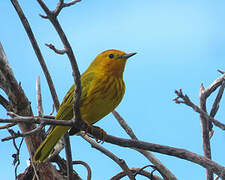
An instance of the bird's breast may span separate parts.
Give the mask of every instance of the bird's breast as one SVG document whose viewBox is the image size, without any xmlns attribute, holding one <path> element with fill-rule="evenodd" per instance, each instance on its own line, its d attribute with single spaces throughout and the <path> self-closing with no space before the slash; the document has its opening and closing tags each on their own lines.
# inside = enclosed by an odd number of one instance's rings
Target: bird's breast
<svg viewBox="0 0 225 180">
<path fill-rule="evenodd" d="M 104 76 L 95 80 L 92 85 L 92 87 L 87 94 L 86 100 L 83 102 L 80 108 L 81 110 L 82 119 L 86 122 L 90 124 L 92 124 L 103 118 L 105 116 L 111 112 L 118 106 L 122 99 L 124 95 L 125 91 L 125 86 L 124 82 L 122 78 L 114 77 L 108 77 Z"/>
</svg>

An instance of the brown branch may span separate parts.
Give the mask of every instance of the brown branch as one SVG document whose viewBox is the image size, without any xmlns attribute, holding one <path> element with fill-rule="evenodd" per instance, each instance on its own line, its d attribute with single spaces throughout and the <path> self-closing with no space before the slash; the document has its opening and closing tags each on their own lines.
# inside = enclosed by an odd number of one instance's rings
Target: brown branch
<svg viewBox="0 0 225 180">
<path fill-rule="evenodd" d="M 80 0 L 72 0 L 71 2 L 65 3 L 64 4 L 64 0 L 60 0 L 55 10 L 53 11 L 56 16 L 58 16 L 60 12 L 64 7 L 68 7 L 77 3 L 78 2 L 82 1 Z"/>
<path fill-rule="evenodd" d="M 173 156 L 190 161 L 200 165 L 205 168 L 210 169 L 222 178 L 225 178 L 225 167 L 224 167 L 209 159 L 205 157 L 192 152 L 184 149 L 176 148 L 168 146 L 160 145 L 146 142 L 138 140 L 126 139 L 113 136 L 107 134 L 104 140 L 109 143 L 117 145 L 123 147 L 136 148 L 151 151 Z M 92 135 L 96 138 L 101 138 L 102 134 L 102 133 L 97 131 L 97 129 L 93 129 Z"/>
<path fill-rule="evenodd" d="M 15 123 L 11 123 L 4 125 L 0 126 L 0 129 L 7 129 L 18 124 Z"/>
<path fill-rule="evenodd" d="M 160 174 L 165 178 L 163 179 L 176 180 L 178 179 L 161 163 L 151 152 L 150 152 L 139 149 L 134 149 L 136 150 L 145 156 L 149 161 L 155 165 L 157 169 L 159 169 Z M 138 140 L 138 139 L 131 128 L 127 123 L 115 109 L 112 113 L 121 126 L 132 139 L 134 139 Z"/>
<path fill-rule="evenodd" d="M 15 139 L 19 137 L 24 137 L 29 136 L 33 134 L 35 134 L 41 131 L 44 126 L 45 126 L 44 123 L 41 123 L 38 127 L 30 131 L 23 133 L 17 132 L 16 134 L 14 131 L 13 135 L 3 138 L 2 139 L 1 141 L 3 142 L 6 141 L 13 139 Z"/>
<path fill-rule="evenodd" d="M 6 99 L 1 95 L 0 96 L 0 104 L 8 111 L 12 111 L 12 108 L 8 100 Z"/>
<path fill-rule="evenodd" d="M 14 112 L 24 116 L 31 116 L 33 115 L 29 100 L 28 99 L 25 94 L 21 86 L 16 80 L 14 76 L 13 72 L 8 62 L 7 57 L 5 53 L 1 44 L 0 42 L 0 78 L 4 78 L 4 82 L 0 81 L 0 86 L 6 94 L 8 97 L 10 105 L 11 103 L 12 111 L 15 111 Z M 29 154 L 32 155 L 37 147 L 37 143 L 41 140 L 37 137 L 30 136 L 25 138 L 26 144 L 27 145 Z M 35 128 L 35 124 L 19 123 L 18 125 L 22 132 L 25 132 L 30 131 Z M 34 144 L 34 140 L 35 138 L 36 142 Z M 7 84 L 2 84 L 2 83 L 6 83 Z"/>
<path fill-rule="evenodd" d="M 212 108 L 210 112 L 210 116 L 212 117 L 216 117 L 215 116 L 219 108 L 219 104 L 221 100 L 224 90 L 225 86 L 225 81 L 223 80 L 218 93 L 214 102 Z"/>
<path fill-rule="evenodd" d="M 207 158 L 211 159 L 211 148 L 210 143 L 209 130 L 209 126 L 210 122 L 201 114 L 200 113 L 201 126 L 202 130 L 202 134 L 203 150 L 204 154 Z M 202 83 L 200 87 L 199 100 L 199 105 L 202 110 L 207 113 L 206 104 L 207 97 L 206 97 L 205 93 L 205 89 Z M 207 180 L 213 180 L 213 173 L 211 169 L 206 169 L 206 172 Z"/>
<path fill-rule="evenodd" d="M 56 8 L 56 11 L 50 11 L 48 8 L 42 0 L 37 0 L 40 5 L 45 12 L 48 18 L 54 27 L 58 34 L 64 46 L 65 52 L 70 61 L 73 72 L 74 82 L 75 86 L 74 93 L 74 97 L 73 101 L 74 105 L 73 109 L 74 111 L 74 116 L 72 120 L 73 122 L 74 120 L 75 127 L 81 127 L 84 123 L 81 119 L 80 109 L 79 105 L 81 93 L 81 85 L 80 74 L 76 60 L 76 59 L 73 52 L 69 42 L 61 26 L 58 21 L 57 16 L 62 8 L 63 8 L 64 1 L 62 0 L 59 1 L 58 6 L 58 11 Z M 68 162 L 69 168 L 68 166 L 68 170 L 71 170 L 72 168 L 72 162 L 70 161 Z M 68 179 L 71 179 L 72 177 L 72 171 L 69 171 L 68 175 Z M 65 141 L 68 143 L 69 143 L 69 139 L 65 139 L 66 138 L 70 137 L 67 135 L 68 136 L 64 136 Z M 66 151 L 67 156 L 72 154 Z M 70 3 L 71 5 L 76 3 L 74 0 L 74 3 Z M 70 160 L 73 158 L 69 156 L 69 160 Z"/>
<path fill-rule="evenodd" d="M 94 141 L 88 137 L 88 136 L 81 132 L 80 134 L 83 139 L 84 139 L 91 144 L 92 147 L 98 150 L 107 156 L 115 162 L 122 168 L 125 173 L 129 178 L 129 179 L 134 180 L 135 180 L 135 179 L 132 173 L 129 169 L 126 163 L 123 159 L 118 158 L 118 157 L 108 150 L 106 149 L 102 146 L 98 144 Z"/>
<path fill-rule="evenodd" d="M 14 118 L 0 118 L 0 123 L 29 123 L 27 124 L 34 123 L 39 124 L 43 122 L 44 123 L 47 125 L 56 125 L 67 126 L 71 126 L 75 123 L 71 120 L 56 120 L 49 118 L 43 118 L 35 116 L 31 117 L 27 116 L 23 117 L 22 116 L 18 116 Z"/>
<path fill-rule="evenodd" d="M 56 53 L 62 55 L 66 53 L 66 50 L 64 49 L 60 50 L 55 48 L 56 47 L 52 44 L 44 44 L 51 49 Z"/>
<path fill-rule="evenodd" d="M 91 169 L 89 165 L 83 161 L 72 161 L 72 164 L 75 165 L 81 164 L 82 165 L 86 168 L 88 173 L 87 178 L 87 180 L 91 180 L 92 172 L 91 174 Z"/>
<path fill-rule="evenodd" d="M 42 0 L 37 0 L 40 5 L 47 15 L 47 17 L 51 22 L 55 28 L 63 44 L 67 55 L 70 61 L 73 72 L 75 87 L 74 107 L 75 122 L 76 121 L 81 121 L 81 119 L 79 107 L 79 101 L 81 93 L 81 88 L 80 75 L 76 59 L 73 52 L 69 42 L 61 26 L 58 21 L 57 16 L 57 15 L 54 11 L 50 11 L 46 5 Z M 62 0 L 58 3 L 63 3 L 63 1 Z"/>
<path fill-rule="evenodd" d="M 153 174 L 149 172 L 141 169 L 142 168 L 131 168 L 130 171 L 131 169 L 132 173 L 135 173 L 133 174 L 137 173 L 141 175 L 150 179 L 151 180 L 163 180 L 159 177 L 154 175 L 151 175 Z M 119 180 L 126 176 L 125 172 L 121 172 L 111 178 L 110 180 Z"/>
<path fill-rule="evenodd" d="M 17 152 L 15 152 L 17 153 L 12 155 L 12 156 L 14 159 L 13 164 L 17 166 L 15 166 L 15 172 L 14 170 L 15 174 L 15 179 L 17 179 L 17 170 L 20 164 L 20 157 L 19 159 L 20 151 L 21 147 L 24 139 L 21 139 L 19 146 L 18 148 L 15 141 L 15 140 L 14 138 L 13 143 L 15 148 Z"/>
<path fill-rule="evenodd" d="M 36 94 L 37 102 L 37 108 L 38 116 L 41 117 L 42 117 L 43 113 L 42 98 L 41 91 L 40 80 L 40 76 L 38 76 L 36 80 L 36 92 L 37 96 Z"/>
<path fill-rule="evenodd" d="M 216 120 L 212 117 L 210 117 L 207 113 L 197 106 L 191 101 L 187 95 L 183 95 L 183 93 L 181 89 L 179 91 L 175 90 L 175 92 L 177 95 L 177 97 L 172 100 L 176 101 L 174 102 L 178 104 L 182 103 L 180 104 L 185 104 L 190 107 L 196 112 L 198 112 L 198 113 L 203 115 L 206 119 L 207 120 L 211 122 L 216 126 L 223 130 L 225 130 L 225 124 L 222 123 L 217 120 Z M 183 100 L 180 100 L 181 99 Z"/>
<path fill-rule="evenodd" d="M 213 122 L 213 117 L 215 116 L 218 109 L 220 100 L 221 100 L 224 89 L 224 81 L 225 75 L 222 70 L 221 72 L 220 70 L 218 71 L 224 74 L 221 77 L 216 79 L 209 87 L 205 89 L 202 83 L 200 87 L 199 100 L 199 108 L 191 103 L 189 103 L 189 107 L 190 106 L 195 110 L 203 112 L 204 113 L 200 113 L 200 117 L 202 128 L 202 132 L 203 148 L 204 154 L 207 158 L 211 159 L 211 155 L 210 138 L 213 132 L 212 129 L 212 122 L 215 124 L 215 121 Z M 206 104 L 207 98 L 220 86 L 221 86 L 213 105 L 209 117 L 206 108 Z M 207 180 L 213 180 L 213 174 L 211 170 L 207 168 Z M 179 103 L 183 103 L 188 105 L 189 98 L 185 97 L 187 101 L 180 96 L 184 101 L 179 101 Z M 175 101 L 179 99 L 179 94 L 177 90 L 176 94 L 178 94 L 178 98 L 173 99 L 175 100 Z M 180 89 L 180 95 L 182 95 L 182 91 Z M 219 123 L 220 127 L 223 123 Z"/>
<path fill-rule="evenodd" d="M 212 171 L 222 178 L 225 178 L 225 167 L 224 167 L 209 159 L 205 157 L 189 151 L 184 149 L 177 148 L 155 144 L 137 140 L 128 139 L 120 138 L 108 135 L 107 134 L 105 138 L 105 142 L 106 142 L 124 147 L 134 148 L 151 151 L 173 156 L 193 162 L 202 166 L 209 169 L 212 169 Z M 40 120 L 42 120 L 48 124 L 62 125 L 71 126 L 74 122 L 70 120 L 71 121 L 59 120 L 55 121 L 51 119 L 38 118 L 34 117 L 35 118 L 27 117 L 29 118 L 25 117 L 24 116 L 23 122 L 31 123 L 35 123 L 39 122 L 40 124 Z M 102 132 L 98 132 L 100 131 L 96 129 L 93 129 L 92 135 L 96 138 L 100 139 L 102 136 Z M 19 118 L 18 118 L 14 118 L 12 119 L 19 120 Z M 10 122 L 9 118 L 7 122 Z M 20 119 L 19 123 L 20 121 L 21 123 L 21 117 Z M 25 118 L 26 121 L 24 121 Z M 0 121 L 2 120 L 1 118 Z"/>
<path fill-rule="evenodd" d="M 36 55 L 44 73 L 49 87 L 50 88 L 50 92 L 54 103 L 57 110 L 58 110 L 59 106 L 59 102 L 53 82 L 47 67 L 41 52 L 37 42 L 35 38 L 31 28 L 28 21 L 23 12 L 17 0 L 11 0 L 12 3 L 19 16 L 22 23 L 29 38 Z"/>
<path fill-rule="evenodd" d="M 65 149 L 66 153 L 66 157 L 67 161 L 66 160 L 67 166 L 67 177 L 68 175 L 67 179 L 69 180 L 73 177 L 73 173 L 72 160 L 71 146 L 70 143 L 69 135 L 67 132 L 64 136 Z"/>
</svg>

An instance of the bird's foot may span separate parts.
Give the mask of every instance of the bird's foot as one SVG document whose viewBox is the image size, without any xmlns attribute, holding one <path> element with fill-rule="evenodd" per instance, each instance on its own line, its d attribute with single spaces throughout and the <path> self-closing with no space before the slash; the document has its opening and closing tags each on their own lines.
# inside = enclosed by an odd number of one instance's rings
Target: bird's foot
<svg viewBox="0 0 225 180">
<path fill-rule="evenodd" d="M 101 128 L 97 126 L 89 125 L 87 125 L 87 127 L 85 131 L 85 133 L 89 133 L 88 132 L 92 134 L 93 134 L 94 130 L 96 130 L 101 133 L 101 137 L 99 138 L 95 138 L 97 143 L 104 143 L 107 133 Z"/>
</svg>

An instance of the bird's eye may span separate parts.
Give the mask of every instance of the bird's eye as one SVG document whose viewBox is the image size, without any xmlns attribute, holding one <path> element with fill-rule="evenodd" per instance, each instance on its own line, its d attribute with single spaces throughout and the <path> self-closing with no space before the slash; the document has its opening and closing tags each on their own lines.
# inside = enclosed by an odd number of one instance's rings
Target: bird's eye
<svg viewBox="0 0 225 180">
<path fill-rule="evenodd" d="M 111 54 L 109 56 L 110 59 L 114 58 L 114 56 L 115 55 Z"/>
</svg>

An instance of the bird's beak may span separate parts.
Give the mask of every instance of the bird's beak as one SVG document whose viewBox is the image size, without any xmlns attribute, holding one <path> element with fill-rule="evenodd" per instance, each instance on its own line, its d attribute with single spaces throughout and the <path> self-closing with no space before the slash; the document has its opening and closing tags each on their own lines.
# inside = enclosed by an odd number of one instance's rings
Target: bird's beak
<svg viewBox="0 0 225 180">
<path fill-rule="evenodd" d="M 131 53 L 125 54 L 120 57 L 123 59 L 127 59 L 136 54 L 137 54 L 136 51 L 135 53 Z"/>
</svg>

